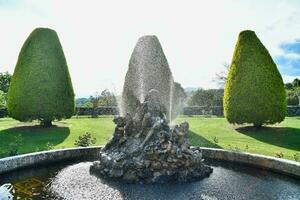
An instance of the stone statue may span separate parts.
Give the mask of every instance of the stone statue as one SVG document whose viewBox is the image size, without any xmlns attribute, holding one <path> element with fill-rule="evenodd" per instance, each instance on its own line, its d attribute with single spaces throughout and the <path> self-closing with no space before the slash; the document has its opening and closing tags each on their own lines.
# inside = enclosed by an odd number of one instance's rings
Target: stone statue
<svg viewBox="0 0 300 200">
<path fill-rule="evenodd" d="M 113 119 L 116 126 L 115 131 L 112 138 L 100 152 L 99 161 L 94 162 L 90 169 L 91 172 L 102 177 L 117 179 L 127 182 L 134 183 L 134 182 L 147 183 L 178 181 L 186 181 L 197 180 L 209 175 L 213 169 L 203 164 L 201 151 L 199 148 L 191 149 L 188 140 L 188 136 L 189 124 L 185 122 L 172 128 L 168 124 L 165 114 L 166 110 L 161 102 L 159 92 L 152 88 L 147 94 L 144 102 L 139 104 L 134 115 L 127 114 L 125 117 L 118 116 Z"/>
</svg>

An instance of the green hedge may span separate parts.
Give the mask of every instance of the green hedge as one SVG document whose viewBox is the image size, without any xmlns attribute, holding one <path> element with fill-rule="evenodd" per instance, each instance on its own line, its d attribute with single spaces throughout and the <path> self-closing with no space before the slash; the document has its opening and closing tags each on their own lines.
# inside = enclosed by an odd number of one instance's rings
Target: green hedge
<svg viewBox="0 0 300 200">
<path fill-rule="evenodd" d="M 55 31 L 47 28 L 36 28 L 29 36 L 22 47 L 12 79 L 8 94 L 8 110 L 11 117 L 21 121 L 29 121 L 37 119 L 41 121 L 45 125 L 51 125 L 51 121 L 55 119 L 69 118 L 73 115 L 75 106 L 74 101 L 74 93 L 70 77 L 66 60 L 58 37 Z"/>
<path fill-rule="evenodd" d="M 232 61 L 230 67 L 225 88 L 224 97 L 224 115 L 230 123 L 238 124 L 249 123 L 258 126 L 265 124 L 272 124 L 283 121 L 285 117 L 287 108 L 286 101 L 286 95 L 282 78 L 275 64 L 267 50 L 257 37 L 255 32 L 247 30 L 240 33 L 235 49 Z"/>
</svg>

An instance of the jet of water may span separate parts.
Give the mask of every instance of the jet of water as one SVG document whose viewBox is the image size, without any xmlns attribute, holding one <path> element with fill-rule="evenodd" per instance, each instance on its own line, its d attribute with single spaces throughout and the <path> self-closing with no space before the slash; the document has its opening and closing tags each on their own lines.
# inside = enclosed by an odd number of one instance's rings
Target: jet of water
<svg viewBox="0 0 300 200">
<path fill-rule="evenodd" d="M 125 78 L 125 82 L 123 88 L 121 108 L 123 117 L 127 113 L 133 114 L 138 105 L 142 102 L 144 102 L 145 95 L 152 89 L 156 89 L 160 94 L 162 104 L 165 106 L 167 118 L 171 120 L 172 115 L 172 111 L 173 87 L 173 77 L 166 58 L 160 43 L 157 37 L 150 35 L 140 37 L 130 58 L 128 70 Z"/>
</svg>

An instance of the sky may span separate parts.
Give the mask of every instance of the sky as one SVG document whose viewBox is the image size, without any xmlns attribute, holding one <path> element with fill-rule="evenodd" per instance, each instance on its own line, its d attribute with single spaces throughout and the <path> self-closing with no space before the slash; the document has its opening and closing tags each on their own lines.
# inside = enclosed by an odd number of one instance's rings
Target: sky
<svg viewBox="0 0 300 200">
<path fill-rule="evenodd" d="M 28 36 L 36 27 L 47 27 L 53 29 L 58 33 L 68 64 L 76 97 L 88 97 L 98 91 L 108 89 L 117 94 L 121 92 L 130 57 L 138 38 L 144 35 L 156 35 L 159 39 L 176 82 L 181 83 L 183 87 L 218 88 L 215 78 L 215 74 L 224 70 L 224 63 L 230 63 L 239 32 L 246 29 L 254 30 L 257 35 L 269 51 L 281 73 L 285 83 L 300 77 L 300 1 L 294 0 L 285 1 L 281 0 L 193 0 L 147 0 L 111 0 L 107 1 L 93 0 L 0 0 L 0 72 L 7 71 L 13 73 L 21 47 Z"/>
</svg>

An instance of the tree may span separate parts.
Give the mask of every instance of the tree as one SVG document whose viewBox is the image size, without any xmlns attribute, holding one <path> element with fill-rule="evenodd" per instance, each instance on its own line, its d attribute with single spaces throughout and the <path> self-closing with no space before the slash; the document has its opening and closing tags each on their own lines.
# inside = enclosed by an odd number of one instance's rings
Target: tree
<svg viewBox="0 0 300 200">
<path fill-rule="evenodd" d="M 275 64 L 267 50 L 257 37 L 255 32 L 246 30 L 240 33 L 235 49 L 228 76 L 226 83 L 224 95 L 224 112 L 225 116 L 230 123 L 242 124 L 245 123 L 250 123 L 257 127 L 259 127 L 264 124 L 273 124 L 284 120 L 286 113 L 286 95 L 282 78 Z"/>
<path fill-rule="evenodd" d="M 287 105 L 294 106 L 300 105 L 299 104 L 299 96 L 298 98 L 299 91 L 295 90 L 288 90 L 286 91 L 287 97 Z"/>
<path fill-rule="evenodd" d="M 300 80 L 297 78 L 293 80 L 292 84 L 294 88 L 299 87 L 300 87 Z"/>
<path fill-rule="evenodd" d="M 0 110 L 2 108 L 6 108 L 6 94 L 2 91 L 0 89 Z"/>
<path fill-rule="evenodd" d="M 217 106 L 222 106 L 223 104 L 223 96 L 224 90 L 222 89 L 210 89 L 206 90 L 202 89 L 200 89 L 194 92 L 193 93 L 188 103 L 191 106 L 204 106 L 208 107 Z"/>
<path fill-rule="evenodd" d="M 290 90 L 294 89 L 293 88 L 293 84 L 291 83 L 286 83 L 285 85 L 285 89 Z"/>
<path fill-rule="evenodd" d="M 9 88 L 9 86 L 11 79 L 12 75 L 7 72 L 3 72 L 1 73 L 0 74 L 0 90 L 4 92 L 5 93 L 7 93 Z"/>
<path fill-rule="evenodd" d="M 90 96 L 90 98 L 89 98 L 91 106 L 93 110 L 92 111 L 91 117 L 93 118 L 97 118 L 98 116 L 97 109 L 99 105 L 100 96 L 98 92 L 96 92 L 94 96 Z"/>
<path fill-rule="evenodd" d="M 214 79 L 221 88 L 224 88 L 227 78 L 228 71 L 229 69 L 229 65 L 228 63 L 224 63 L 223 65 L 225 69 L 222 71 L 218 73 L 216 73 L 215 77 L 216 75 L 215 79 Z"/>
<path fill-rule="evenodd" d="M 7 106 L 7 94 L 9 87 L 10 82 L 12 77 L 12 75 L 7 72 L 3 72 L 1 73 L 0 74 L 0 108 L 6 108 Z"/>
<path fill-rule="evenodd" d="M 115 95 L 111 92 L 108 90 L 106 89 L 102 91 L 100 96 L 99 103 L 100 106 L 117 106 L 117 101 Z"/>
<path fill-rule="evenodd" d="M 286 83 L 285 85 L 285 89 L 288 90 L 299 90 L 300 86 L 300 80 L 297 78 L 296 78 L 290 83 Z"/>
<path fill-rule="evenodd" d="M 8 110 L 11 117 L 20 121 L 24 121 L 39 120 L 43 126 L 51 126 L 53 120 L 59 120 L 63 118 L 70 118 L 74 113 L 74 93 L 71 80 L 68 69 L 67 63 L 57 33 L 53 30 L 46 28 L 36 28 L 29 36 L 25 42 L 20 52 L 11 82 L 8 94 Z"/>
<path fill-rule="evenodd" d="M 92 116 L 93 118 L 97 118 L 98 116 L 97 108 L 100 106 L 117 106 L 117 102 L 116 98 L 113 93 L 106 89 L 99 94 L 99 92 L 97 92 L 92 96 L 90 96 L 89 101 L 84 104 L 84 107 L 89 107 L 93 109 L 92 112 Z"/>
</svg>

